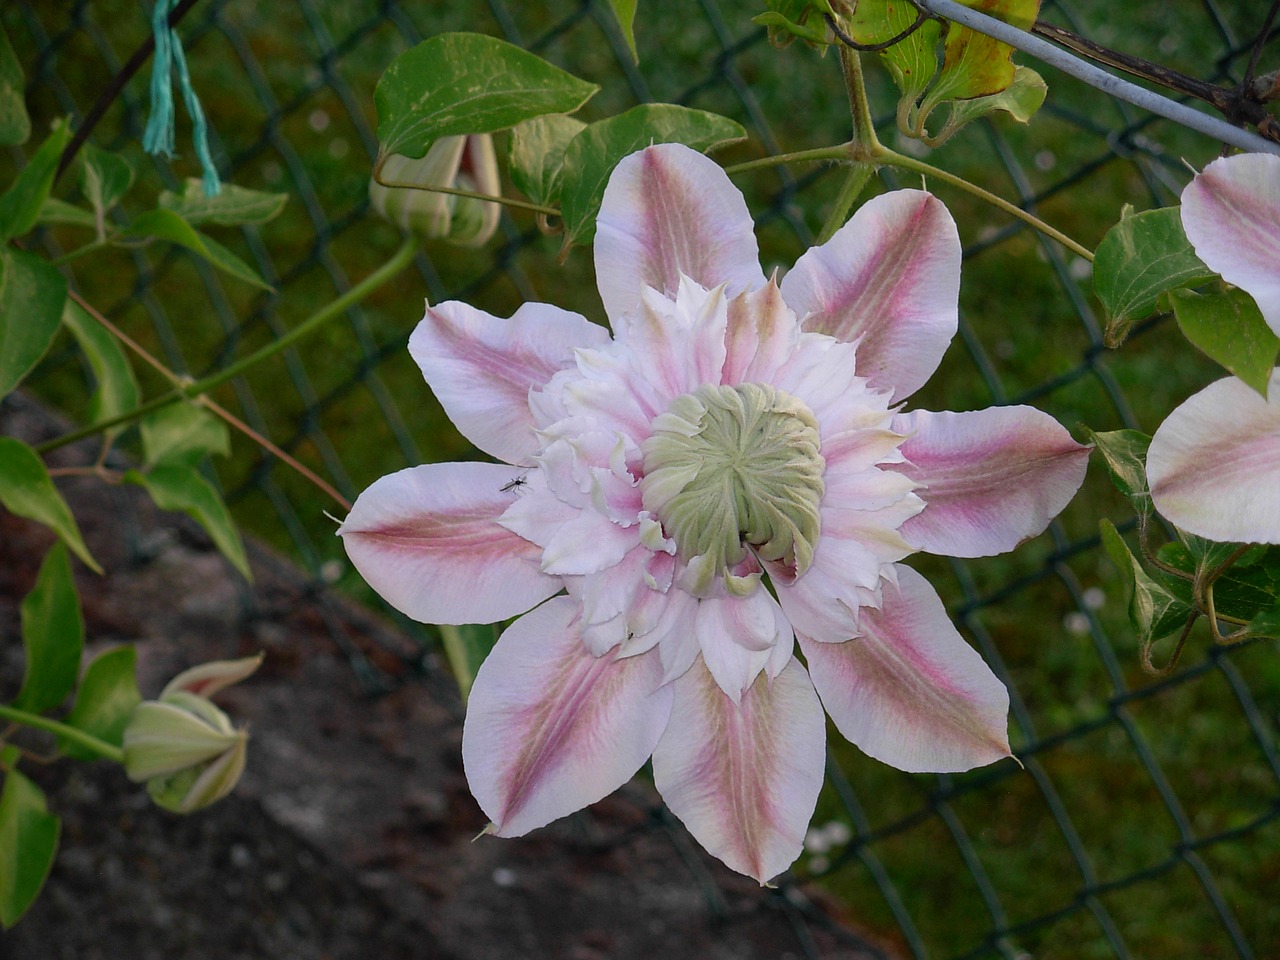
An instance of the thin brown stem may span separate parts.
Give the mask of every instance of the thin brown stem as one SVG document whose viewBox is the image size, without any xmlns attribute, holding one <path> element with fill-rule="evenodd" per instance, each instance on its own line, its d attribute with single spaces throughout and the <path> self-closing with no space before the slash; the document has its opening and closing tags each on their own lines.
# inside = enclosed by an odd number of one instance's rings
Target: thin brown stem
<svg viewBox="0 0 1280 960">
<path fill-rule="evenodd" d="M 860 52 L 880 52 L 906 39 L 922 27 L 926 21 L 935 20 L 941 23 L 942 19 L 932 15 L 924 9 L 917 7 L 917 17 L 914 22 L 892 38 L 881 42 L 866 44 L 858 42 L 844 32 L 835 19 L 829 14 L 824 14 L 825 21 L 841 43 L 853 50 Z"/>
<path fill-rule="evenodd" d="M 117 99 L 127 83 L 141 68 L 154 51 L 154 35 L 150 33 L 108 84 L 87 114 L 61 155 L 55 179 L 59 178 L 71 164 L 78 153 L 113 102 Z M 173 28 L 199 0 L 181 0 L 170 13 L 168 19 L 169 28 Z"/>
<path fill-rule="evenodd" d="M 351 512 L 351 503 L 332 486 L 288 453 L 211 399 L 205 396 L 197 400 L 206 408 L 298 473 L 343 507 L 344 511 Z"/>
<path fill-rule="evenodd" d="M 1262 27 L 1254 43 L 1241 85 L 1245 88 L 1251 88 L 1254 75 L 1263 48 L 1273 27 L 1280 9 L 1280 0 L 1273 0 Z"/>
<path fill-rule="evenodd" d="M 1176 668 L 1189 635 L 1200 614 L 1194 610 L 1188 617 L 1186 624 L 1180 634 L 1175 647 L 1167 663 L 1162 667 L 1156 667 L 1151 658 L 1151 648 L 1153 644 L 1149 641 L 1143 645 L 1141 652 L 1142 667 L 1148 673 L 1160 677 L 1167 676 Z"/>
<path fill-rule="evenodd" d="M 351 503 L 333 487 L 291 455 L 207 396 L 197 396 L 192 401 L 200 404 L 298 473 L 349 512 Z M 141 359 L 155 369 L 176 387 L 186 387 L 192 381 L 175 373 L 73 291 L 68 295 Z"/>
<path fill-rule="evenodd" d="M 1158 85 L 1209 104 L 1220 112 L 1233 124 L 1249 123 L 1262 135 L 1273 140 L 1279 139 L 1276 121 L 1264 108 L 1253 90 L 1252 76 L 1253 60 L 1244 82 L 1234 87 L 1222 87 L 1188 75 L 1151 61 L 1105 47 L 1062 27 L 1038 19 L 1031 28 L 1033 32 L 1094 61 L 1102 63 Z M 1272 20 L 1280 0 L 1275 1 L 1254 53 L 1259 53 L 1264 39 L 1269 33 Z"/>
</svg>

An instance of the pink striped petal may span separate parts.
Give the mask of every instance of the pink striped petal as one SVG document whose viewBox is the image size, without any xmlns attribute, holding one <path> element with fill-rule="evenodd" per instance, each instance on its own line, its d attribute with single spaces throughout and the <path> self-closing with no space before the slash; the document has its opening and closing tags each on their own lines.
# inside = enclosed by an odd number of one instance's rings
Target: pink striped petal
<svg viewBox="0 0 1280 960">
<path fill-rule="evenodd" d="M 623 158 L 611 176 L 602 201 L 594 247 L 597 280 L 604 306 L 618 339 L 625 341 L 630 321 L 639 315 L 643 290 L 648 286 L 673 299 L 683 275 L 710 289 L 724 284 L 729 298 L 764 285 L 751 216 L 742 195 L 717 163 L 681 144 L 660 144 Z"/>
<path fill-rule="evenodd" d="M 541 549 L 496 522 L 517 495 L 514 490 L 502 490 L 512 478 L 511 466 L 481 463 L 446 463 L 414 467 L 381 477 L 360 495 L 338 532 L 353 564 L 379 594 L 404 614 L 426 623 L 492 623 L 524 612 L 561 589 L 560 579 L 540 572 Z"/>
<path fill-rule="evenodd" d="M 609 332 L 578 315 L 547 304 L 526 303 L 509 319 L 499 319 L 461 302 L 452 301 L 429 308 L 410 338 L 409 349 L 443 408 L 460 432 L 481 450 L 511 464 L 528 464 L 538 448 L 529 401 L 530 390 L 545 385 L 556 372 L 573 365 L 575 348 L 599 346 L 609 341 Z"/>
<path fill-rule="evenodd" d="M 1154 434 L 1147 456 L 1147 477 L 1156 509 L 1179 528 L 1214 541 L 1280 543 L 1280 367 L 1272 372 L 1266 401 L 1239 379 L 1230 377 L 1217 381 L 1176 408 Z"/>
<path fill-rule="evenodd" d="M 896 417 L 892 429 L 909 436 L 900 449 L 908 461 L 895 469 L 922 484 L 915 492 L 927 503 L 924 510 L 901 527 L 903 537 L 923 552 L 959 557 L 989 556 L 1009 551 L 1025 539 L 1039 534 L 1073 497 L 1084 480 L 1091 447 L 1079 445 L 1054 418 L 1029 406 L 1010 406 L 961 413 L 917 411 Z"/>
<path fill-rule="evenodd" d="M 817 642 L 801 634 L 799 640 L 820 698 L 841 733 L 870 756 L 908 772 L 956 772 L 987 764 L 1011 755 L 1007 739 L 1008 692 L 975 651 L 960 637 L 932 586 L 916 570 L 899 565 L 897 586 L 884 582 L 882 610 L 867 608 L 861 612 L 862 637 L 837 644 Z"/>
<path fill-rule="evenodd" d="M 776 373 L 795 351 L 800 335 L 799 324 L 794 314 L 783 301 L 777 284 L 771 279 L 763 288 L 741 294 L 728 302 L 725 345 L 726 355 L 720 382 L 734 385 L 747 382 L 773 382 Z"/>
<path fill-rule="evenodd" d="M 1229 282 L 1252 294 L 1270 328 L 1280 336 L 1280 157 L 1254 152 L 1215 160 L 1194 178 L 1182 194 L 1182 223 L 1199 259 Z"/>
<path fill-rule="evenodd" d="M 894 401 L 901 401 L 929 380 L 957 329 L 961 247 L 954 222 L 943 204 L 927 192 L 901 189 L 869 200 L 826 244 L 808 250 L 784 278 L 780 289 L 788 305 L 801 317 L 804 330 L 827 334 L 845 342 L 858 342 L 858 372 L 880 390 L 892 392 Z"/>
<path fill-rule="evenodd" d="M 618 660 L 610 656 L 595 657 L 586 651 L 577 626 L 578 603 L 567 597 L 552 599 L 508 627 L 478 672 L 469 699 L 462 746 L 464 766 L 470 789 L 499 836 L 519 836 L 601 799 L 625 783 L 649 757 L 666 727 L 672 704 L 672 687 L 660 685 L 662 670 L 656 653 Z"/>
<path fill-rule="evenodd" d="M 793 658 L 774 680 L 761 675 L 736 705 L 725 695 L 707 669 L 699 662 L 675 683 L 675 699 L 670 722 L 653 755 L 654 783 L 673 813 L 678 816 L 702 846 L 733 869 L 765 883 L 786 869 L 797 857 L 823 781 L 825 756 L 825 722 L 820 704 L 803 667 Z"/>
</svg>

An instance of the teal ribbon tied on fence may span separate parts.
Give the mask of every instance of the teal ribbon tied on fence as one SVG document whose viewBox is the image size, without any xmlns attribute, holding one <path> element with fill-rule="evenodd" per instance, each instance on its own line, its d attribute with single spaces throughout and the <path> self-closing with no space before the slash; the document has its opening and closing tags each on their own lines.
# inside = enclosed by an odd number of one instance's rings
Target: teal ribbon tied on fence
<svg viewBox="0 0 1280 960">
<path fill-rule="evenodd" d="M 208 198 L 217 195 L 221 188 L 221 182 L 210 153 L 207 122 L 192 84 L 181 41 L 170 27 L 169 16 L 176 0 L 156 0 L 152 12 L 152 24 L 155 46 L 150 88 L 150 113 L 143 138 L 143 148 L 152 155 L 173 156 L 175 132 L 174 101 L 171 77 L 176 70 L 180 90 L 192 123 L 194 148 L 202 168 L 204 193 Z"/>
</svg>

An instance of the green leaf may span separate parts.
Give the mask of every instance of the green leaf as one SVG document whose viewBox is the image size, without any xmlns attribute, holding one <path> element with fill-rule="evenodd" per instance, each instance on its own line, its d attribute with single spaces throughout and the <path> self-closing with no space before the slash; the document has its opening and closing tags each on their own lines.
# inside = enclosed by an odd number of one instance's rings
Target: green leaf
<svg viewBox="0 0 1280 960">
<path fill-rule="evenodd" d="M 1280 348 L 1280 340 L 1267 324 L 1253 298 L 1242 290 L 1233 289 L 1205 294 L 1184 290 L 1170 291 L 1170 298 L 1179 327 L 1188 340 L 1207 355 L 1266 398 L 1270 379 Z"/>
<path fill-rule="evenodd" d="M 1102 456 L 1112 479 L 1117 487 L 1141 514 L 1150 515 L 1152 508 L 1151 498 L 1145 468 L 1145 461 L 1151 438 L 1137 430 L 1127 429 L 1101 433 L 1089 431 L 1091 439 Z"/>
<path fill-rule="evenodd" d="M 28 232 L 35 224 L 46 199 L 49 194 L 61 155 L 70 137 L 70 128 L 64 120 L 57 120 L 52 131 L 0 199 L 0 243 Z"/>
<path fill-rule="evenodd" d="M 443 642 L 444 650 L 465 704 L 478 669 L 496 644 L 497 631 L 494 625 L 465 624 L 458 626 L 443 625 L 438 627 Z"/>
<path fill-rule="evenodd" d="M 21 66 L 4 29 L 0 25 L 0 147 L 22 144 L 29 138 L 31 128 L 24 97 L 24 79 Z"/>
<path fill-rule="evenodd" d="M 1215 275 L 1195 254 L 1183 230 L 1179 208 L 1163 208 L 1133 215 L 1127 206 L 1119 222 L 1109 230 L 1097 247 L 1093 269 L 1094 289 L 1108 317 L 1106 336 L 1107 345 L 1114 348 L 1123 343 L 1134 323 L 1155 311 L 1158 297 L 1163 293 L 1210 279 Z"/>
<path fill-rule="evenodd" d="M 78 598 L 67 551 L 61 543 L 55 543 L 46 554 L 34 587 L 21 604 L 22 635 L 26 659 L 23 683 L 14 705 L 19 709 L 41 714 L 61 704 L 74 687 L 82 654 L 84 629 Z"/>
<path fill-rule="evenodd" d="M 752 23 L 767 27 L 770 44 L 781 49 L 790 44 L 792 38 L 799 38 L 813 45 L 823 46 L 827 44 L 827 28 L 824 22 L 809 24 L 791 19 L 779 11 L 769 11 L 752 18 Z"/>
<path fill-rule="evenodd" d="M 144 474 L 133 470 L 125 472 L 124 481 L 144 487 L 161 510 L 183 512 L 202 527 L 208 534 L 216 546 L 239 572 L 247 579 L 252 579 L 246 553 L 239 533 L 224 502 L 217 491 L 195 468 L 181 464 L 167 463 L 156 467 Z"/>
<path fill-rule="evenodd" d="M 1000 93 L 968 100 L 953 101 L 950 108 L 950 114 L 946 123 L 936 136 L 922 135 L 921 139 L 930 146 L 939 146 L 965 125 L 981 117 L 997 111 L 1004 111 L 1019 123 L 1026 124 L 1042 105 L 1047 94 L 1047 85 L 1040 75 L 1030 68 L 1017 65 L 1011 85 Z"/>
<path fill-rule="evenodd" d="M 928 21 L 904 39 L 878 54 L 902 94 L 899 106 L 899 125 L 905 129 L 908 125 L 907 114 L 928 87 L 938 69 L 937 47 L 942 32 L 937 21 Z M 863 44 L 875 44 L 885 42 L 910 27 L 916 19 L 916 10 L 911 4 L 897 0 L 860 0 L 853 13 L 845 22 L 846 32 L 856 41 Z M 953 23 L 951 32 L 962 29 Z"/>
<path fill-rule="evenodd" d="M 205 196 L 202 179 L 187 178 L 182 196 L 169 191 L 161 192 L 158 203 L 161 208 L 173 211 L 191 225 L 207 223 L 224 226 L 267 223 L 283 210 L 289 194 L 263 192 L 224 183 L 220 192 L 212 197 Z"/>
<path fill-rule="evenodd" d="M 177 464 L 194 467 L 207 455 L 228 456 L 230 448 L 229 432 L 226 424 L 194 403 L 178 402 L 161 408 L 143 418 L 140 425 L 144 462 L 148 466 Z"/>
<path fill-rule="evenodd" d="M 550 115 L 523 122 L 512 129 L 509 142 L 509 169 L 513 184 L 536 204 L 559 204 L 563 157 L 568 144 L 588 125 L 565 115 Z"/>
<path fill-rule="evenodd" d="M 565 245 L 590 242 L 594 235 L 596 218 L 609 176 L 622 157 L 652 144 L 678 142 L 704 152 L 726 143 L 744 139 L 746 134 L 739 124 L 721 115 L 670 104 L 643 104 L 611 118 L 591 124 L 569 143 L 564 155 L 561 191 L 561 212 L 565 225 Z"/>
<path fill-rule="evenodd" d="M 1280 640 L 1280 601 L 1271 607 L 1258 613 L 1248 624 L 1248 629 L 1255 634 Z"/>
<path fill-rule="evenodd" d="M 135 408 L 139 400 L 139 389 L 127 357 L 116 338 L 72 299 L 68 298 L 63 309 L 62 322 L 72 334 L 88 359 L 97 387 L 90 401 L 89 410 L 89 421 L 95 423 L 117 416 Z M 105 432 L 107 439 L 116 436 L 127 427 L 121 424 Z"/>
<path fill-rule="evenodd" d="M 49 476 L 40 457 L 29 446 L 12 437 L 0 437 L 0 503 L 13 514 L 39 522 L 52 529 L 81 560 L 95 572 L 102 573 L 101 568 L 89 553 L 69 508 Z"/>
<path fill-rule="evenodd" d="M 93 213 L 53 197 L 47 197 L 39 213 L 37 222 L 43 224 L 68 225 L 86 227 L 92 229 L 96 227 L 96 223 Z"/>
<path fill-rule="evenodd" d="M 48 813 L 44 795 L 38 787 L 11 767 L 4 775 L 4 786 L 0 796 L 0 880 L 0 925 L 7 929 L 15 925 L 37 897 L 49 873 L 57 848 L 60 825 L 58 818 Z"/>
<path fill-rule="evenodd" d="M 638 63 L 639 59 L 634 36 L 634 19 L 639 0 L 608 0 L 610 7 L 627 43 L 633 62 Z"/>
<path fill-rule="evenodd" d="M 1215 608 L 1218 614 L 1248 621 L 1275 604 L 1280 593 L 1280 548 L 1264 547 L 1261 558 L 1245 564 L 1234 564 L 1213 583 Z M 1193 575 L 1216 568 L 1238 545 L 1200 541 L 1204 546 L 1173 543 L 1165 544 L 1156 554 L 1162 562 Z M 1185 593 L 1186 599 L 1190 600 L 1190 584 L 1185 580 L 1171 581 L 1169 585 L 1176 593 Z"/>
<path fill-rule="evenodd" d="M 59 271 L 42 258 L 21 250 L 0 249 L 0 398 L 14 389 L 44 355 L 56 335 L 67 290 L 66 281 Z"/>
<path fill-rule="evenodd" d="M 1015 69 L 1011 59 L 1013 47 L 992 38 L 952 23 L 944 41 L 944 59 L 936 81 L 920 104 L 920 125 L 936 105 L 949 100 L 966 100 L 998 94 L 1006 90 L 1014 81 Z M 962 0 L 963 5 L 993 17 L 1024 31 L 1030 30 L 1037 17 L 1040 0 Z"/>
<path fill-rule="evenodd" d="M 1109 520 L 1103 519 L 1100 524 L 1101 538 L 1107 553 L 1125 578 L 1131 591 L 1129 610 L 1130 621 L 1144 646 L 1184 627 L 1194 609 L 1191 604 L 1150 577 L 1132 553 L 1115 527 Z"/>
<path fill-rule="evenodd" d="M 473 33 L 447 33 L 428 39 L 397 57 L 380 78 L 374 96 L 379 121 L 377 132 L 383 154 L 399 154 L 414 158 L 423 156 L 433 141 L 445 136 L 495 132 L 540 115 L 575 113 L 600 87 L 582 81 L 527 52 L 504 41 Z"/>
<path fill-rule="evenodd" d="M 81 189 L 95 212 L 96 222 L 99 226 L 105 224 L 105 215 L 127 192 L 134 182 L 134 170 L 122 156 L 85 143 L 81 150 Z"/>
<path fill-rule="evenodd" d="M 142 699 L 136 682 L 136 652 L 134 647 L 125 645 L 105 651 L 89 662 L 79 687 L 73 707 L 63 722 L 112 745 L 122 746 L 123 734 L 134 708 Z M 60 737 L 59 748 L 67 757 L 85 760 L 96 759 L 99 755 L 70 740 Z"/>
<path fill-rule="evenodd" d="M 206 260 L 217 269 L 269 292 L 273 289 L 247 264 L 211 238 L 198 232 L 174 211 L 165 209 L 153 209 L 138 216 L 125 232 L 125 237 L 136 238 L 153 237 L 174 243 L 191 251 Z"/>
</svg>

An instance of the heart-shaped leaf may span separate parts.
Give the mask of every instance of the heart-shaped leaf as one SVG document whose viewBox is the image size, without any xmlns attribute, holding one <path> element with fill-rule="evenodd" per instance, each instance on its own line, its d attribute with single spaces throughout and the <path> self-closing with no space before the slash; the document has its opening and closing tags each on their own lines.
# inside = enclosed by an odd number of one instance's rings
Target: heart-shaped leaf
<svg viewBox="0 0 1280 960">
<path fill-rule="evenodd" d="M 1159 296 L 1169 291 L 1202 282 L 1216 276 L 1195 254 L 1182 226 L 1179 208 L 1165 208 L 1134 214 L 1126 207 L 1119 222 L 1109 230 L 1097 247 L 1093 268 L 1094 289 L 1107 314 L 1106 343 L 1113 348 L 1123 343 L 1134 323 L 1155 311 Z"/>
<path fill-rule="evenodd" d="M 12 391 L 31 370 L 45 353 L 55 337 L 66 298 L 66 280 L 59 271 L 42 258 L 21 250 L 3 249 L 0 253 L 0 398 Z"/>
<path fill-rule="evenodd" d="M 12 437 L 0 437 L 0 503 L 13 514 L 37 521 L 52 529 L 85 564 L 98 573 L 103 572 L 87 549 L 70 509 L 54 485 L 40 457 L 26 444 Z"/>
<path fill-rule="evenodd" d="M 1179 327 L 1188 340 L 1211 358 L 1266 398 L 1270 380 L 1280 348 L 1280 340 L 1265 321 L 1254 299 L 1242 289 L 1233 289 L 1202 294 L 1187 290 L 1170 291 L 1170 299 Z"/>
<path fill-rule="evenodd" d="M 116 746 L 122 746 L 124 730 L 134 709 L 141 699 L 136 679 L 136 652 L 133 646 L 121 646 L 103 652 L 90 661 L 81 680 L 72 709 L 63 722 L 98 739 Z M 85 760 L 96 759 L 98 755 L 72 740 L 60 738 L 59 747 L 66 756 Z"/>
<path fill-rule="evenodd" d="M 377 133 L 383 155 L 398 154 L 413 158 L 422 157 L 433 142 L 443 136 L 496 132 L 541 115 L 575 113 L 600 87 L 578 79 L 519 47 L 484 35 L 469 33 L 447 33 L 428 39 L 397 57 L 381 76 L 374 97 L 379 119 Z"/>
<path fill-rule="evenodd" d="M 74 687 L 82 654 L 84 628 L 76 589 L 66 549 L 61 543 L 55 543 L 45 555 L 34 587 L 21 603 L 21 618 L 25 663 L 24 679 L 15 704 L 16 708 L 39 714 L 60 705 Z"/>
<path fill-rule="evenodd" d="M 221 192 L 211 197 L 205 195 L 202 179 L 187 178 L 182 195 L 167 191 L 161 192 L 158 203 L 161 208 L 171 210 L 191 225 L 206 223 L 224 226 L 265 223 L 277 216 L 283 209 L 288 198 L 288 194 L 257 191 L 227 183 L 222 184 Z"/>
<path fill-rule="evenodd" d="M 0 794 L 0 849 L 5 853 L 0 858 L 0 925 L 7 929 L 16 924 L 37 897 L 49 873 L 57 848 L 60 825 L 58 818 L 48 813 L 44 795 L 38 787 L 12 767 L 12 758 L 7 758 L 3 790 Z"/>
<path fill-rule="evenodd" d="M 564 153 L 571 141 L 586 127 L 585 123 L 564 115 L 550 115 L 523 122 L 512 129 L 509 144 L 509 169 L 513 184 L 535 202 L 542 204 L 559 204 L 559 199 Z"/>
</svg>

